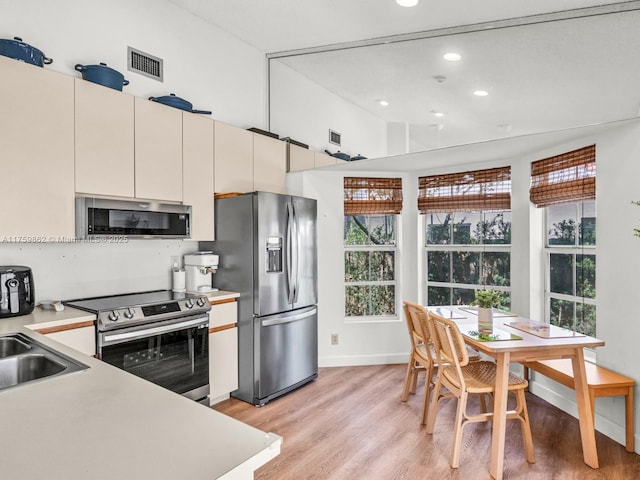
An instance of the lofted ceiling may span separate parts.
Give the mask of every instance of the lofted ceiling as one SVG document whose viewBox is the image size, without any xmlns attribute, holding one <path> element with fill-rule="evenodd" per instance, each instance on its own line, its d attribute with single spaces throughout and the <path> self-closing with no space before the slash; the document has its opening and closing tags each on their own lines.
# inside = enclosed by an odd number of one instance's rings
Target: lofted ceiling
<svg viewBox="0 0 640 480">
<path fill-rule="evenodd" d="M 208 22 L 216 25 L 261 50 L 273 61 L 282 62 L 332 92 L 387 122 L 397 123 L 407 130 L 405 151 L 417 151 L 490 139 L 528 134 L 637 117 L 640 109 L 640 62 L 635 60 L 640 47 L 640 1 L 619 2 L 600 0 L 540 0 L 533 2 L 506 0 L 423 0 L 414 8 L 401 7 L 391 0 L 168 0 Z M 441 56 L 452 50 L 463 56 L 459 62 L 448 62 Z M 473 96 L 478 88 L 490 93 L 485 97 Z M 377 102 L 386 99 L 390 104 L 384 108 Z"/>
</svg>

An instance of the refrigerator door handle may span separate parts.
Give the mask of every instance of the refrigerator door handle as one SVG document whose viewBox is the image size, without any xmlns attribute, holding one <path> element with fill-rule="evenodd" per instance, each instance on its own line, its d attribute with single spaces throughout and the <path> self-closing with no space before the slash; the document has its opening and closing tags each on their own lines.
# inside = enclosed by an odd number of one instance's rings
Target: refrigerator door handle
<svg viewBox="0 0 640 480">
<path fill-rule="evenodd" d="M 293 284 L 292 271 L 293 256 L 292 241 L 293 234 L 292 227 L 294 220 L 293 216 L 294 214 L 291 201 L 287 201 L 287 215 L 286 238 L 286 257 L 287 283 L 288 303 L 293 305 L 295 292 L 295 285 Z"/>
<path fill-rule="evenodd" d="M 293 251 L 293 264 L 292 271 L 293 269 L 294 288 L 293 303 L 297 303 L 298 299 L 299 285 L 299 227 L 298 216 L 296 212 L 292 201 L 293 223 L 294 228 L 293 237 L 293 243 L 292 247 Z"/>
<path fill-rule="evenodd" d="M 262 320 L 261 325 L 266 327 L 267 326 L 272 326 L 277 325 L 284 324 L 296 321 L 306 318 L 311 317 L 317 313 L 316 308 L 313 308 L 309 310 L 295 315 L 270 319 L 266 320 Z"/>
</svg>

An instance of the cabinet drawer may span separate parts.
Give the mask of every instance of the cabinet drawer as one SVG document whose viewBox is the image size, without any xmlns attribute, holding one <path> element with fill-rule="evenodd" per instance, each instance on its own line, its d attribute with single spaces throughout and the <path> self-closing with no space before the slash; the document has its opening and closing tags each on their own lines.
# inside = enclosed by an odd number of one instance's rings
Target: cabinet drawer
<svg viewBox="0 0 640 480">
<path fill-rule="evenodd" d="M 96 354 L 95 333 L 95 327 L 91 326 L 92 327 L 85 327 L 72 329 L 46 334 L 46 336 L 89 356 L 93 356 Z"/>
<path fill-rule="evenodd" d="M 232 302 L 213 305 L 209 314 L 209 327 L 214 328 L 237 323 L 237 302 Z"/>
</svg>

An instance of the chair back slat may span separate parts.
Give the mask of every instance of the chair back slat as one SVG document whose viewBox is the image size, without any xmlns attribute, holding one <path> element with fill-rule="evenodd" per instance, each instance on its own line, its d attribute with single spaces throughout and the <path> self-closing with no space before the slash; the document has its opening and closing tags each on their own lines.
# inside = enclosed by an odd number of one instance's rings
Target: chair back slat
<svg viewBox="0 0 640 480">
<path fill-rule="evenodd" d="M 411 302 L 405 300 L 404 305 L 405 314 L 409 326 L 414 345 L 423 344 L 426 346 L 426 353 L 430 360 L 433 360 L 430 345 L 432 344 L 432 340 L 428 323 L 428 315 L 424 306 Z"/>
<path fill-rule="evenodd" d="M 429 315 L 437 331 L 440 351 L 443 356 L 443 360 L 452 364 L 459 364 L 460 367 L 469 364 L 469 358 L 467 349 L 461 333 L 457 325 L 453 320 L 445 318 L 430 311 Z"/>
</svg>

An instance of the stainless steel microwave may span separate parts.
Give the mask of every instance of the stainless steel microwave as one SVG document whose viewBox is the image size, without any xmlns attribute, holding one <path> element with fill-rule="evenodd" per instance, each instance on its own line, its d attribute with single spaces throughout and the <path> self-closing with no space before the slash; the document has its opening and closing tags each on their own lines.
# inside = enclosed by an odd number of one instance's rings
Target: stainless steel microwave
<svg viewBox="0 0 640 480">
<path fill-rule="evenodd" d="M 191 226 L 192 206 L 177 204 L 166 204 L 133 200 L 118 200 L 84 197 L 76 197 L 76 237 L 81 238 L 111 237 L 188 239 L 191 235 Z"/>
</svg>

